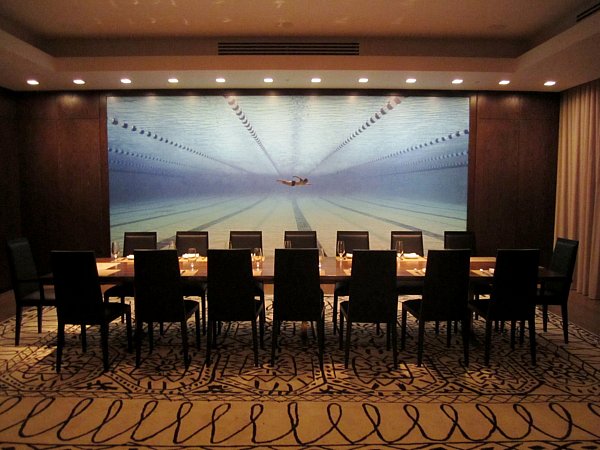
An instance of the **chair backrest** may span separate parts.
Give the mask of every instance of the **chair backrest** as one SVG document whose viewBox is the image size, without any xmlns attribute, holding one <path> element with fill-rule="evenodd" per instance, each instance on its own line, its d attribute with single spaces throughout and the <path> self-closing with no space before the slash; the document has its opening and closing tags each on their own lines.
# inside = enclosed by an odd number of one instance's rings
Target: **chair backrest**
<svg viewBox="0 0 600 450">
<path fill-rule="evenodd" d="M 470 250 L 463 250 L 451 249 L 447 250 L 428 250 L 426 271 L 423 289 L 423 301 L 421 305 L 421 312 L 423 320 L 460 320 L 465 319 L 468 308 L 470 259 Z"/>
<path fill-rule="evenodd" d="M 177 254 L 180 256 L 188 252 L 188 248 L 195 248 L 198 254 L 202 256 L 207 256 L 208 244 L 208 231 L 176 231 L 176 244 Z"/>
<path fill-rule="evenodd" d="M 369 243 L 369 231 L 337 231 L 337 236 L 336 241 L 343 241 L 344 243 L 346 253 L 354 253 L 355 250 L 367 250 L 370 248 Z M 337 248 L 336 253 L 337 255 Z"/>
<path fill-rule="evenodd" d="M 275 320 L 313 321 L 318 319 L 321 313 L 321 296 L 318 260 L 318 251 L 315 247 L 310 249 L 275 249 L 274 276 L 274 291 L 273 312 Z"/>
<path fill-rule="evenodd" d="M 579 241 L 562 238 L 557 238 L 555 246 L 550 263 L 549 269 L 564 275 L 566 278 L 559 280 L 549 280 L 544 285 L 545 291 L 549 291 L 555 294 L 564 295 L 568 296 L 574 272 Z"/>
<path fill-rule="evenodd" d="M 489 304 L 498 311 L 506 310 L 525 309 L 534 308 L 537 288 L 538 269 L 539 259 L 539 249 L 498 249 L 497 254 L 495 268 L 492 283 L 491 297 L 493 301 Z"/>
<path fill-rule="evenodd" d="M 284 231 L 284 241 L 291 241 L 291 248 L 298 249 L 318 248 L 317 237 L 316 231 Z"/>
<path fill-rule="evenodd" d="M 255 315 L 254 297 L 256 284 L 253 278 L 251 262 L 251 250 L 247 248 L 240 249 L 209 249 L 207 267 L 208 289 L 207 293 L 209 320 L 222 320 L 226 321 L 251 320 Z"/>
<path fill-rule="evenodd" d="M 38 273 L 28 238 L 15 238 L 7 241 L 7 247 L 9 267 L 14 293 L 17 300 L 22 298 L 35 291 L 39 291 Z"/>
<path fill-rule="evenodd" d="M 230 236 L 229 241 L 230 249 L 245 249 L 262 248 L 262 231 L 230 231 Z"/>
<path fill-rule="evenodd" d="M 133 255 L 135 250 L 140 249 L 157 249 L 157 232 L 125 232 L 124 234 L 123 255 L 126 256 Z"/>
<path fill-rule="evenodd" d="M 94 251 L 55 251 L 51 251 L 51 261 L 54 283 L 58 318 L 65 323 L 101 323 L 103 316 L 103 298 L 99 280 Z"/>
<path fill-rule="evenodd" d="M 424 256 L 423 236 L 422 231 L 419 230 L 415 231 L 391 231 L 391 240 L 390 249 L 396 249 L 396 241 L 403 241 L 403 249 L 404 253 L 415 253 L 421 256 Z"/>
<path fill-rule="evenodd" d="M 173 250 L 147 250 L 141 249 L 134 252 L 134 266 L 135 270 L 134 281 L 135 303 L 135 318 L 144 322 L 178 322 L 184 319 L 184 311 L 180 272 L 177 251 Z"/>
<path fill-rule="evenodd" d="M 357 322 L 388 323 L 396 320 L 397 316 L 398 297 L 396 290 L 396 275 L 397 269 L 396 252 L 389 250 L 355 250 L 353 254 L 349 293 L 349 308 L 351 320 Z"/>
<path fill-rule="evenodd" d="M 467 249 L 471 250 L 471 254 L 472 256 L 476 255 L 476 248 L 475 233 L 470 231 L 444 231 L 444 249 Z"/>
</svg>

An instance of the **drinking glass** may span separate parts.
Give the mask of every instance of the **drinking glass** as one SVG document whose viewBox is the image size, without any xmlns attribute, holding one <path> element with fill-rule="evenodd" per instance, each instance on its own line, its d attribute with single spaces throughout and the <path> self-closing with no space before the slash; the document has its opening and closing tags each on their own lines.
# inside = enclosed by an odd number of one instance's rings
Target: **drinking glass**
<svg viewBox="0 0 600 450">
<path fill-rule="evenodd" d="M 345 246 L 345 242 L 342 240 L 338 240 L 336 246 L 336 251 L 340 258 L 343 259 L 346 253 Z"/>
<path fill-rule="evenodd" d="M 292 248 L 292 242 L 289 240 L 285 240 L 284 243 L 284 247 L 287 248 Z"/>
<path fill-rule="evenodd" d="M 258 270 L 260 268 L 260 264 L 262 261 L 262 249 L 260 248 L 256 248 L 252 249 L 252 260 L 253 260 Z"/>
<path fill-rule="evenodd" d="M 190 266 L 191 270 L 194 270 L 194 264 L 196 260 L 196 256 L 197 252 L 196 248 L 188 248 L 188 259 L 190 263 Z"/>
<path fill-rule="evenodd" d="M 119 244 L 117 241 L 113 241 L 111 244 L 111 254 L 113 258 L 113 259 L 117 259 L 119 257 L 119 253 L 120 249 L 119 248 Z"/>
<path fill-rule="evenodd" d="M 321 247 L 319 247 L 318 250 L 319 265 L 319 269 L 323 268 L 322 267 L 322 263 L 324 256 L 324 249 Z"/>
<path fill-rule="evenodd" d="M 403 241 L 398 240 L 398 241 L 395 242 L 395 249 L 397 254 L 397 258 L 399 259 L 403 259 L 404 252 Z"/>
</svg>

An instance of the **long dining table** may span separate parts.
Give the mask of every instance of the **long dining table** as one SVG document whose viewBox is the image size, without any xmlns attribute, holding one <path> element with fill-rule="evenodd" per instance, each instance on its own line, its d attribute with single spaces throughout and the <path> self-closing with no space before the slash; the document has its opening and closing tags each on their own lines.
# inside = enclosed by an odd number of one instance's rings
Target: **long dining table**
<svg viewBox="0 0 600 450">
<path fill-rule="evenodd" d="M 134 277 L 134 260 L 124 257 L 115 259 L 107 258 L 98 258 L 97 263 L 99 276 L 102 282 L 111 283 L 122 281 L 132 281 Z M 331 284 L 349 279 L 351 274 L 352 258 L 324 257 L 321 264 L 320 273 L 320 280 L 322 284 Z M 397 263 L 397 280 L 413 280 L 425 277 L 427 260 L 423 257 L 399 259 Z M 492 280 L 495 263 L 495 257 L 478 257 L 470 258 L 470 280 L 485 282 L 486 278 Z M 201 257 L 194 260 L 187 258 L 179 258 L 182 277 L 190 277 L 204 282 L 207 278 L 207 266 L 208 262 L 206 258 Z M 254 279 L 267 283 L 273 283 L 274 277 L 274 258 L 266 255 L 260 262 L 252 261 Z M 563 275 L 540 266 L 538 274 L 540 281 L 559 278 Z"/>
</svg>

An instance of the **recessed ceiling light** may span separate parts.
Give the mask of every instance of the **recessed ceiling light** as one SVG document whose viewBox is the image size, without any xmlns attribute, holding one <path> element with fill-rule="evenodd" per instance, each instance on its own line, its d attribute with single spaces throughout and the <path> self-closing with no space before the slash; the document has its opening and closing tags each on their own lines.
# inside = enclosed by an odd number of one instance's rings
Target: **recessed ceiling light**
<svg viewBox="0 0 600 450">
<path fill-rule="evenodd" d="M 176 84 L 180 81 L 176 78 L 172 77 L 172 78 L 167 79 L 168 83 L 174 84 Z"/>
<path fill-rule="evenodd" d="M 317 77 L 315 77 L 311 79 L 311 82 L 314 83 L 320 83 L 322 81 L 321 78 Z"/>
<path fill-rule="evenodd" d="M 497 84 L 502 85 L 506 85 L 510 84 L 510 80 L 502 80 Z"/>
<path fill-rule="evenodd" d="M 273 81 L 273 78 L 269 77 L 267 77 L 262 80 L 266 83 L 273 83 L 274 79 Z"/>
<path fill-rule="evenodd" d="M 361 78 L 359 78 L 358 81 L 360 83 L 368 83 L 369 79 L 365 77 Z"/>
<path fill-rule="evenodd" d="M 39 85 L 39 81 L 38 81 L 34 79 L 28 79 L 27 82 L 27 84 L 34 86 Z"/>
<path fill-rule="evenodd" d="M 218 83 L 225 83 L 226 81 L 226 79 L 222 77 L 219 77 L 218 79 L 217 77 L 215 81 Z"/>
<path fill-rule="evenodd" d="M 412 84 L 416 83 L 416 78 L 408 78 L 405 81 L 407 82 L 405 83 Z"/>
<path fill-rule="evenodd" d="M 463 83 L 463 79 L 454 79 L 453 81 L 452 79 L 452 84 L 459 85 L 457 84 L 461 84 Z"/>
<path fill-rule="evenodd" d="M 544 86 L 554 86 L 556 83 L 556 81 L 549 80 L 544 83 Z"/>
<path fill-rule="evenodd" d="M 122 84 L 130 84 L 132 83 L 131 79 L 125 78 L 123 78 L 120 80 Z"/>
<path fill-rule="evenodd" d="M 75 79 L 74 78 L 73 83 L 79 85 L 84 85 L 85 83 L 85 81 L 81 79 Z"/>
</svg>

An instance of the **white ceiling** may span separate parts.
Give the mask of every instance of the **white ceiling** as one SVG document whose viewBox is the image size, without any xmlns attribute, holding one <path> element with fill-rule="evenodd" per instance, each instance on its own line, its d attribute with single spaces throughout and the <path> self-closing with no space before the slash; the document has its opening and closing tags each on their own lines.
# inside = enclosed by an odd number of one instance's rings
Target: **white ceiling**
<svg viewBox="0 0 600 450">
<path fill-rule="evenodd" d="M 506 90 L 559 91 L 600 78 L 600 15 L 596 13 L 578 22 L 576 16 L 596 4 L 599 0 L 465 0 L 459 1 L 435 0 L 125 0 L 1 0 L 0 5 L 0 86 L 11 90 L 154 89 L 191 89 L 284 88 Z M 280 55 L 220 56 L 217 49 L 218 42 L 357 42 L 360 46 L 359 56 Z M 31 77 L 41 83 L 34 87 L 25 84 Z M 82 78 L 87 84 L 80 86 L 72 84 L 75 78 Z M 119 83 L 123 76 L 132 79 L 130 86 Z M 179 84 L 167 84 L 168 77 L 178 77 Z M 417 83 L 409 85 L 404 82 L 407 77 L 417 78 Z M 453 78 L 464 79 L 463 85 L 451 85 Z M 548 79 L 558 83 L 551 88 L 542 85 Z M 310 77 L 322 78 L 320 85 L 311 84 Z M 498 86 L 500 79 L 511 80 L 509 86 Z M 275 81 L 268 85 L 263 82 L 264 77 L 272 77 Z M 369 83 L 359 84 L 358 77 L 368 77 Z M 225 77 L 226 83 L 215 83 L 216 77 Z"/>
</svg>

